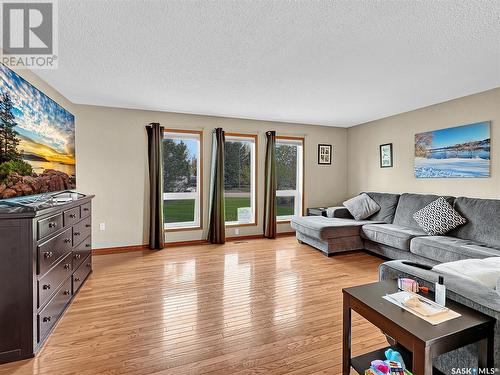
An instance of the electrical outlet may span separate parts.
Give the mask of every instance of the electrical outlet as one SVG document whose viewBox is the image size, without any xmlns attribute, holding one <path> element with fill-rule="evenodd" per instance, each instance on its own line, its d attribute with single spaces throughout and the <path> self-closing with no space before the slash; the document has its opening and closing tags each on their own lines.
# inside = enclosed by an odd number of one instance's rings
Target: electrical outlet
<svg viewBox="0 0 500 375">
<path fill-rule="evenodd" d="M 239 228 L 235 228 L 234 233 L 235 231 L 235 235 L 239 235 Z"/>
<path fill-rule="evenodd" d="M 106 226 L 105 223 L 100 223 L 99 227 L 101 231 L 105 231 L 106 230 Z"/>
</svg>

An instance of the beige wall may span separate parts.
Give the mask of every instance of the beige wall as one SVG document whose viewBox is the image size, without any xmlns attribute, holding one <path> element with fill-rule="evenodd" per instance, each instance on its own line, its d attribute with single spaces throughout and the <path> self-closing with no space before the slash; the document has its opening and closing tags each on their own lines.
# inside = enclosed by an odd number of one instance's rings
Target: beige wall
<svg viewBox="0 0 500 375">
<path fill-rule="evenodd" d="M 499 166 L 500 144 L 500 88 L 394 116 L 353 127 L 348 129 L 348 192 L 351 196 L 363 191 L 410 192 L 445 194 L 460 196 L 485 197 L 500 198 L 500 175 Z M 420 132 L 467 124 L 482 121 L 491 121 L 492 149 L 491 178 L 427 179 L 418 179 L 414 177 L 414 135 Z M 379 168 L 379 145 L 393 142 L 394 168 Z"/>
<path fill-rule="evenodd" d="M 19 74 L 76 116 L 77 188 L 82 192 L 95 194 L 93 221 L 93 240 L 95 248 L 146 244 L 148 186 L 145 124 L 156 121 L 169 128 L 204 130 L 204 179 L 203 216 L 204 230 L 167 233 L 167 241 L 181 241 L 203 239 L 206 235 L 210 155 L 211 149 L 210 136 L 213 128 L 221 126 L 227 131 L 258 134 L 258 226 L 240 227 L 240 235 L 262 234 L 263 186 L 265 139 L 265 131 L 273 129 L 280 135 L 305 136 L 305 208 L 337 204 L 361 191 L 416 192 L 500 198 L 499 155 L 496 144 L 500 142 L 500 88 L 357 126 L 349 129 L 237 119 L 102 107 L 76 105 L 72 103 L 30 71 L 20 70 Z M 413 174 L 413 146 L 415 133 L 486 120 L 492 123 L 492 176 L 484 179 L 416 179 Z M 379 144 L 394 143 L 394 168 L 379 169 Z M 328 143 L 334 145 L 334 160 L 331 166 L 317 165 L 317 143 Z M 281 224 L 278 231 L 285 232 L 290 230 L 289 224 Z M 106 222 L 106 231 L 99 231 L 100 222 Z M 226 235 L 235 236 L 234 228 L 229 228 Z"/>
<path fill-rule="evenodd" d="M 262 234 L 263 190 L 265 143 L 265 130 L 276 130 L 279 135 L 301 136 L 305 137 L 305 174 L 304 195 L 305 207 L 332 205 L 342 201 L 346 195 L 346 129 L 339 128 L 203 116 L 91 106 L 75 105 L 29 70 L 18 70 L 18 74 L 76 116 L 76 127 L 77 190 L 96 195 L 93 204 L 93 244 L 94 248 L 137 245 L 147 243 L 148 208 L 147 143 L 145 125 L 151 122 L 158 122 L 168 128 L 204 130 L 204 165 L 203 230 L 166 233 L 168 242 L 204 239 L 206 235 L 208 200 L 209 170 L 211 150 L 211 133 L 214 127 L 222 127 L 228 132 L 258 134 L 258 226 L 239 227 L 240 235 Z M 334 150 L 334 160 L 331 166 L 317 164 L 317 143 L 333 144 Z M 284 232 L 292 230 L 288 224 L 280 224 L 277 231 Z M 227 236 L 235 236 L 235 228 L 228 228 Z M 102 222 L 106 223 L 106 231 L 100 231 L 98 225 Z"/>
<path fill-rule="evenodd" d="M 202 239 L 206 237 L 206 227 L 208 212 L 209 170 L 211 150 L 211 132 L 216 127 L 222 127 L 228 132 L 236 132 L 258 134 L 258 226 L 240 227 L 240 235 L 262 234 L 263 190 L 265 143 L 265 131 L 275 129 L 279 135 L 305 136 L 305 207 L 328 205 L 340 202 L 346 197 L 346 129 L 327 127 L 225 118 L 90 106 L 77 106 L 76 115 L 78 119 L 77 136 L 77 186 L 80 191 L 95 194 L 93 217 L 93 240 L 95 248 L 105 247 L 135 245 L 147 242 L 146 230 L 148 213 L 146 204 L 148 200 L 147 145 L 145 126 L 151 122 L 158 122 L 167 128 L 203 130 L 204 138 L 204 162 L 203 216 L 204 230 L 175 232 L 167 232 L 167 241 L 181 241 Z M 317 165 L 317 143 L 333 144 L 334 150 L 334 161 L 331 166 Z M 278 231 L 290 231 L 291 227 L 287 224 L 279 226 Z M 99 222 L 106 222 L 106 231 L 99 231 Z M 235 236 L 234 228 L 228 228 L 226 236 Z"/>
</svg>

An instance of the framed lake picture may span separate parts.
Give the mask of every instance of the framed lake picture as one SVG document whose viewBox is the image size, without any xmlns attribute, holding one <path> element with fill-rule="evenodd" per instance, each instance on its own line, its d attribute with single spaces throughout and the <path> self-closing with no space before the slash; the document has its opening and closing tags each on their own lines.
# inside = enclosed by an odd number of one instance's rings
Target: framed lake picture
<svg viewBox="0 0 500 375">
<path fill-rule="evenodd" d="M 332 160 L 332 145 L 322 144 L 318 144 L 318 164 L 324 164 L 328 165 L 331 164 Z"/>
<path fill-rule="evenodd" d="M 414 173 L 417 178 L 475 178 L 490 177 L 490 121 L 485 121 L 461 126 L 421 133 L 415 135 L 415 158 Z"/>
<path fill-rule="evenodd" d="M 387 143 L 389 144 L 384 144 L 379 146 L 379 153 L 380 167 L 383 168 L 393 167 L 393 156 L 392 143 Z"/>
</svg>

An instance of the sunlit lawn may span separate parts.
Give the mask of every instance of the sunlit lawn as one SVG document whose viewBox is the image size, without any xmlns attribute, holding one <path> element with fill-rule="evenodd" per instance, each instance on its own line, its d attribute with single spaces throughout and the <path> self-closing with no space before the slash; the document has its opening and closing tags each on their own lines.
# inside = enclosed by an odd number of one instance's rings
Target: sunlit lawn
<svg viewBox="0 0 500 375">
<path fill-rule="evenodd" d="M 164 208 L 164 220 L 166 223 L 185 222 L 189 222 L 194 220 L 194 208 L 195 202 L 194 198 L 189 200 L 173 200 L 165 201 Z M 227 197 L 225 204 L 226 221 L 237 221 L 237 209 L 240 207 L 250 207 L 250 198 L 246 197 Z M 285 215 L 293 215 L 293 207 L 283 206 L 277 206 L 277 212 L 278 216 Z"/>
<path fill-rule="evenodd" d="M 194 213 L 195 199 L 188 199 L 186 200 L 173 200 L 165 201 L 163 210 L 164 212 L 164 222 L 168 223 L 183 222 L 189 222 L 194 221 Z"/>
</svg>

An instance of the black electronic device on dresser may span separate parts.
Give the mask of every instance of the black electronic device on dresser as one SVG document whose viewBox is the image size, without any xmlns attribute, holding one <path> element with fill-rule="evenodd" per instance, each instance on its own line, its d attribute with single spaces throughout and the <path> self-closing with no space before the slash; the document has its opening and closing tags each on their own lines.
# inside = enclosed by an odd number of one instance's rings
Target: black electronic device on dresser
<svg viewBox="0 0 500 375">
<path fill-rule="evenodd" d="M 68 191 L 37 196 L 23 197 L 0 201 L 0 363 L 9 362 L 31 357 L 37 353 L 68 306 L 92 271 L 91 240 L 91 201 L 93 196 Z"/>
</svg>

